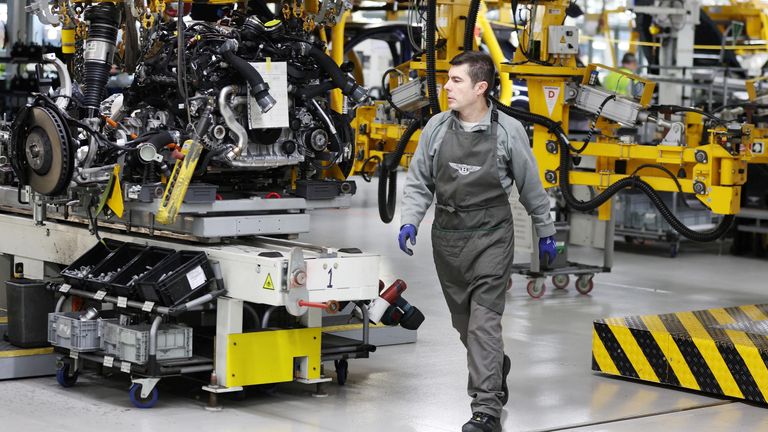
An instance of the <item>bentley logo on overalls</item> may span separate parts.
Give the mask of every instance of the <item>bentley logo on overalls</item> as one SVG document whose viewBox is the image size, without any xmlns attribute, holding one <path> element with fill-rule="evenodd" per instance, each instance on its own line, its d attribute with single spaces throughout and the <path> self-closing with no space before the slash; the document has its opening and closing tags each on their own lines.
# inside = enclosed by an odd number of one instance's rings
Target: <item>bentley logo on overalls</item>
<svg viewBox="0 0 768 432">
<path fill-rule="evenodd" d="M 449 165 L 456 170 L 457 170 L 460 175 L 466 175 L 477 171 L 481 169 L 481 167 L 479 166 L 468 165 L 449 162 Z"/>
</svg>

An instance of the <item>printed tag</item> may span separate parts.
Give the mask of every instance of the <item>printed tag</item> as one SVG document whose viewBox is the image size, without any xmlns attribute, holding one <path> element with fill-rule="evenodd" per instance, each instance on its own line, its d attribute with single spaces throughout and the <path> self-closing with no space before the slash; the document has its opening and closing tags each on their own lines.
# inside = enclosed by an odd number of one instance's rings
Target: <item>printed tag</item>
<svg viewBox="0 0 768 432">
<path fill-rule="evenodd" d="M 94 299 L 97 300 L 103 300 L 104 298 L 107 294 L 107 292 L 103 290 L 99 290 L 94 296 Z"/>
<path fill-rule="evenodd" d="M 103 360 L 103 365 L 106 367 L 112 367 L 114 362 L 114 358 L 110 356 L 105 356 Z"/>
<path fill-rule="evenodd" d="M 205 274 L 201 266 L 194 267 L 194 269 L 187 273 L 186 278 L 187 276 L 191 291 L 203 285 L 206 281 Z"/>
<path fill-rule="evenodd" d="M 143 307 L 142 306 L 142 311 L 147 312 L 151 312 L 155 304 L 154 302 L 149 301 L 145 301 Z"/>
<path fill-rule="evenodd" d="M 121 364 L 121 369 L 120 367 L 121 372 L 128 373 L 132 372 L 131 371 L 131 365 L 129 362 L 125 361 L 124 360 Z"/>
<path fill-rule="evenodd" d="M 65 294 L 69 292 L 71 288 L 71 285 L 67 284 L 62 284 L 59 289 L 60 292 Z"/>
<path fill-rule="evenodd" d="M 126 308 L 128 299 L 125 297 L 118 297 L 117 302 L 117 304 L 118 308 Z"/>
</svg>

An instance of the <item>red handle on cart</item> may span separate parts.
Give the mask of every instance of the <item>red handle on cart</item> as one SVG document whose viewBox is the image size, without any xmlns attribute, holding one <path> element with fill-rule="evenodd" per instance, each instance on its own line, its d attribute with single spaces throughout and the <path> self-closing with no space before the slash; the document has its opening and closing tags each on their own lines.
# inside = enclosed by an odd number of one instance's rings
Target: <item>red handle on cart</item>
<svg viewBox="0 0 768 432">
<path fill-rule="evenodd" d="M 339 311 L 339 305 L 338 301 L 332 300 L 324 303 L 320 302 L 311 302 L 303 300 L 299 300 L 298 305 L 302 307 L 311 307 L 316 308 L 323 309 L 332 314 L 334 314 Z"/>
</svg>

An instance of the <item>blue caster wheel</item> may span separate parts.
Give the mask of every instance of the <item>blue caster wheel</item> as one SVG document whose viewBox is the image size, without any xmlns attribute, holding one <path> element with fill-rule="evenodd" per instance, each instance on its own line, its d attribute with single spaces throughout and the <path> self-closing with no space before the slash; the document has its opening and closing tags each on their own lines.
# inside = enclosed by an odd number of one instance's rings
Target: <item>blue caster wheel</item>
<svg viewBox="0 0 768 432">
<path fill-rule="evenodd" d="M 74 386 L 77 381 L 79 373 L 77 371 L 70 375 L 70 364 L 66 363 L 57 369 L 56 378 L 58 383 L 63 387 L 68 388 Z"/>
<path fill-rule="evenodd" d="M 141 397 L 142 384 L 133 384 L 129 392 L 130 399 L 133 405 L 138 408 L 144 409 L 148 409 L 154 407 L 158 400 L 158 389 L 155 387 L 145 399 Z"/>
</svg>

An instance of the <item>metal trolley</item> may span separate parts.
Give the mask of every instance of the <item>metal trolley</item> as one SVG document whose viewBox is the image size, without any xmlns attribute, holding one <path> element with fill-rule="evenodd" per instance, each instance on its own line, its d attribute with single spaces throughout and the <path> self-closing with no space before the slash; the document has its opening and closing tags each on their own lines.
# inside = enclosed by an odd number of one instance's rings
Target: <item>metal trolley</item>
<svg viewBox="0 0 768 432">
<path fill-rule="evenodd" d="M 566 223 L 556 223 L 557 232 L 555 237 L 558 244 L 562 243 L 564 247 L 558 247 L 558 256 L 552 266 L 544 266 L 539 261 L 539 253 L 537 237 L 534 232 L 532 238 L 532 251 L 529 263 L 513 264 L 511 273 L 524 275 L 529 279 L 526 288 L 529 295 L 533 298 L 537 299 L 542 297 L 546 290 L 546 278 L 550 278 L 555 289 L 564 289 L 570 284 L 570 275 L 575 277 L 575 288 L 581 294 L 585 295 L 590 293 L 594 287 L 593 278 L 598 273 L 610 272 L 613 261 L 613 252 L 614 222 L 612 217 L 606 224 L 603 260 L 603 266 L 588 265 L 569 261 L 567 254 L 567 244 L 570 228 Z M 512 283 L 511 277 L 508 288 L 511 289 Z"/>
<path fill-rule="evenodd" d="M 184 312 L 202 310 L 205 306 L 226 293 L 226 290 L 215 290 L 181 305 L 169 307 L 155 305 L 153 302 L 143 302 L 128 300 L 124 297 L 107 296 L 103 290 L 95 293 L 73 288 L 67 283 L 62 284 L 50 284 L 48 288 L 62 294 L 57 303 L 55 314 L 60 312 L 67 297 L 72 296 L 116 305 L 118 309 L 142 311 L 150 315 L 152 324 L 149 331 L 148 358 L 145 364 L 132 363 L 101 352 L 86 352 L 54 344 L 55 351 L 59 354 L 56 377 L 59 384 L 64 387 L 73 387 L 78 380 L 79 372 L 83 369 L 85 362 L 96 364 L 130 375 L 132 384 L 128 394 L 133 405 L 139 408 L 151 408 L 158 402 L 157 383 L 163 378 L 212 371 L 214 367 L 212 359 L 193 355 L 189 358 L 169 360 L 158 360 L 158 331 L 164 318 L 176 316 Z"/>
</svg>

